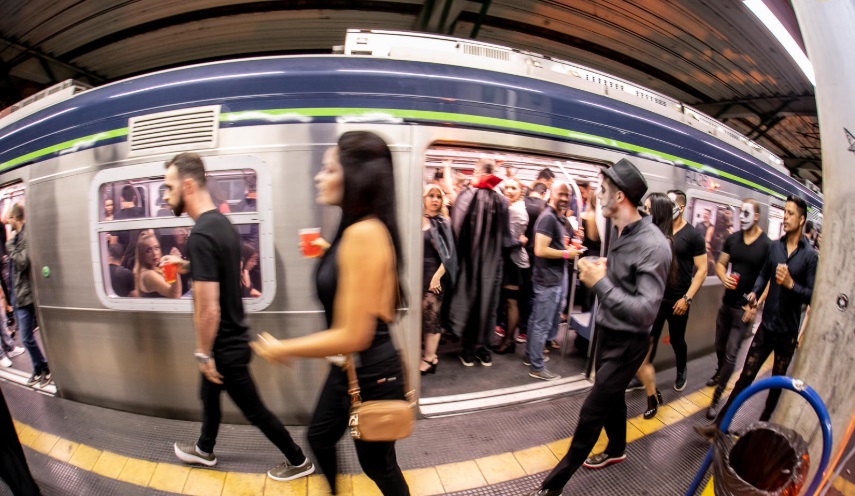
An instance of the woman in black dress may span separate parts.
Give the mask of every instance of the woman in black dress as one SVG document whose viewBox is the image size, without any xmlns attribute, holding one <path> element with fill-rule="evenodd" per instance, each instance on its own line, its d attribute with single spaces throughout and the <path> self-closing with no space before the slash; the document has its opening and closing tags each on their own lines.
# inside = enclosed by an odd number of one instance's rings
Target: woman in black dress
<svg viewBox="0 0 855 496">
<path fill-rule="evenodd" d="M 402 264 L 396 214 L 396 201 L 391 153 L 383 140 L 370 132 L 347 132 L 339 138 L 338 145 L 326 151 L 322 170 L 315 177 L 318 203 L 342 207 L 342 218 L 336 236 L 319 263 L 316 274 L 318 296 L 324 308 L 329 329 L 306 336 L 285 340 L 278 340 L 266 333 L 252 346 L 259 355 L 271 362 L 287 363 L 293 357 L 330 357 L 332 364 L 313 416 L 308 434 L 310 446 L 334 494 L 338 469 L 335 445 L 348 428 L 350 401 L 347 376 L 336 355 L 353 354 L 363 401 L 405 398 L 401 361 L 391 338 L 388 324 L 394 320 L 396 307 L 400 302 L 399 275 Z M 384 495 L 409 495 L 408 487 L 396 459 L 395 442 L 370 442 L 354 440 L 358 457 L 365 474 L 375 482 Z"/>
</svg>

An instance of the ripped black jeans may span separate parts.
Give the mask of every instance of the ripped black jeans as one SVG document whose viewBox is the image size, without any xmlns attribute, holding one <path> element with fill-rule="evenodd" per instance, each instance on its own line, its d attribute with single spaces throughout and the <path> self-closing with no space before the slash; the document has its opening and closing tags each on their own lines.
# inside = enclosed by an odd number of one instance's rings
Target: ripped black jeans
<svg viewBox="0 0 855 496">
<path fill-rule="evenodd" d="M 726 412 L 737 396 L 745 389 L 753 383 L 759 370 L 770 354 L 774 352 L 773 375 L 786 375 L 788 368 L 798 344 L 798 333 L 782 333 L 770 332 L 761 324 L 751 344 L 740 376 L 726 404 L 720 410 L 715 420 L 716 425 L 720 424 Z M 763 413 L 759 420 L 768 421 L 772 414 L 781 396 L 781 389 L 770 389 Z"/>
</svg>

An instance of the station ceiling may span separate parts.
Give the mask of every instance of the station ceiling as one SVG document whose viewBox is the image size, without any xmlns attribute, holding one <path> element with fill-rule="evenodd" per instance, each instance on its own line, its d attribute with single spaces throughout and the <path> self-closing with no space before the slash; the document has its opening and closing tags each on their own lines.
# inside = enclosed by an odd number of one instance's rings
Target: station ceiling
<svg viewBox="0 0 855 496">
<path fill-rule="evenodd" d="M 343 44 L 346 28 L 426 31 L 482 41 L 535 52 L 586 65 L 642 85 L 679 100 L 721 120 L 782 157 L 794 176 L 822 185 L 819 132 L 813 86 L 769 32 L 739 0 L 305 0 L 266 1 L 236 0 L 0 0 L 0 109 L 68 77 L 97 85 L 139 74 L 192 63 L 261 55 L 309 53 L 330 53 L 333 46 Z M 764 0 L 800 44 L 801 38 L 789 0 Z"/>
</svg>

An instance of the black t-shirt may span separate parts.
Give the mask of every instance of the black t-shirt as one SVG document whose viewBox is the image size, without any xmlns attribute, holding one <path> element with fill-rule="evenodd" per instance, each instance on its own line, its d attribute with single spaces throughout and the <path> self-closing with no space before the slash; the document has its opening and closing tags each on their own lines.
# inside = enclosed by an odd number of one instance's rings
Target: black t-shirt
<svg viewBox="0 0 855 496">
<path fill-rule="evenodd" d="M 244 322 L 244 312 L 241 296 L 240 270 L 241 244 L 239 235 L 225 216 L 216 210 L 211 210 L 199 216 L 187 242 L 187 246 L 191 277 L 194 282 L 219 282 L 220 323 L 213 348 L 214 355 L 244 350 L 249 340 L 248 328 Z"/>
<path fill-rule="evenodd" d="M 529 221 L 526 228 L 525 235 L 528 240 L 528 244 L 526 245 L 526 249 L 529 253 L 533 253 L 535 223 L 539 216 L 546 206 L 546 201 L 542 199 L 528 196 L 524 198 L 525 208 L 528 215 Z"/>
<path fill-rule="evenodd" d="M 739 281 L 735 290 L 726 290 L 723 299 L 723 303 L 730 306 L 740 306 L 745 304 L 743 295 L 751 292 L 756 280 L 766 261 L 771 244 L 771 240 L 763 233 L 753 242 L 749 245 L 745 245 L 742 230 L 731 235 L 725 240 L 722 252 L 729 255 L 732 266 L 732 273 L 740 273 Z"/>
<path fill-rule="evenodd" d="M 697 229 L 687 224 L 674 235 L 673 240 L 675 257 L 677 258 L 677 269 L 676 280 L 673 286 L 667 286 L 665 292 L 663 300 L 669 302 L 674 302 L 684 296 L 690 287 L 694 273 L 694 256 L 706 255 L 706 244 L 703 234 Z"/>
<path fill-rule="evenodd" d="M 565 250 L 564 239 L 566 232 L 563 222 L 551 206 L 547 206 L 536 220 L 534 234 L 541 234 L 551 237 L 549 247 L 558 250 Z M 563 258 L 555 259 L 548 259 L 535 256 L 532 278 L 533 283 L 540 286 L 553 287 L 560 285 L 563 279 L 566 262 Z M 534 238 L 530 243 L 534 245 Z"/>
<path fill-rule="evenodd" d="M 133 291 L 135 284 L 133 272 L 119 265 L 110 264 L 110 270 L 111 286 L 114 293 L 120 297 L 128 297 L 131 291 Z"/>
</svg>

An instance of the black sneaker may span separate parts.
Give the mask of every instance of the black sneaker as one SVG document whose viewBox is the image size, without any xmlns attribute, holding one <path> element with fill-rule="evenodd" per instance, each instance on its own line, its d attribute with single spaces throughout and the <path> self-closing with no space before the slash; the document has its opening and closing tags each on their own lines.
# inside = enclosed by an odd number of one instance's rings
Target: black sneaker
<svg viewBox="0 0 855 496">
<path fill-rule="evenodd" d="M 459 358 L 462 364 L 467 367 L 474 367 L 475 357 L 474 353 L 470 351 L 464 350 L 459 354 Z"/>
<path fill-rule="evenodd" d="M 637 377 L 633 377 L 632 379 L 627 386 L 625 391 L 627 392 L 644 389 L 644 386 Z"/>
<path fill-rule="evenodd" d="M 217 459 L 213 453 L 205 454 L 199 451 L 195 444 L 175 443 L 174 446 L 174 453 L 183 462 L 191 464 L 200 464 L 210 467 L 216 465 Z"/>
<path fill-rule="evenodd" d="M 604 452 L 588 457 L 583 464 L 584 467 L 590 469 L 597 469 L 606 467 L 606 466 L 624 461 L 626 457 L 625 453 L 619 456 L 612 456 Z"/>
<path fill-rule="evenodd" d="M 33 373 L 26 382 L 25 384 L 28 386 L 32 386 L 38 383 L 42 380 L 42 374 L 40 373 Z"/>
<path fill-rule="evenodd" d="M 681 391 L 685 389 L 687 381 L 687 373 L 685 370 L 677 373 L 677 377 L 673 386 L 675 391 Z"/>
<path fill-rule="evenodd" d="M 718 413 L 718 403 L 717 401 L 713 401 L 708 408 L 706 414 L 707 419 L 711 420 L 715 419 Z"/>
<path fill-rule="evenodd" d="M 485 367 L 489 367 L 492 366 L 492 360 L 491 353 L 487 350 L 482 348 L 475 352 L 475 357 L 480 364 Z"/>
<path fill-rule="evenodd" d="M 718 371 L 716 371 L 716 373 L 706 382 L 706 386 L 710 387 L 718 385 L 718 384 L 720 380 L 720 375 Z"/>
</svg>

